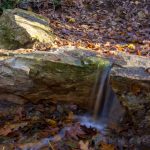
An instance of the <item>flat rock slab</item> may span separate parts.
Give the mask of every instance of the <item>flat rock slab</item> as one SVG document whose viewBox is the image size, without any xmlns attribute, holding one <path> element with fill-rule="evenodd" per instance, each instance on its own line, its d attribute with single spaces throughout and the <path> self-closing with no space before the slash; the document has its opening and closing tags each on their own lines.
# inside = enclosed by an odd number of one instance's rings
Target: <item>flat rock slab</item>
<svg viewBox="0 0 150 150">
<path fill-rule="evenodd" d="M 0 78 L 0 94 L 13 94 L 16 96 L 35 102 L 42 99 L 49 99 L 53 101 L 68 101 L 74 103 L 82 104 L 82 106 L 87 106 L 88 101 L 95 82 L 98 68 L 102 69 L 107 66 L 110 65 L 110 61 L 97 57 L 93 52 L 79 50 L 79 51 L 67 49 L 64 52 L 61 48 L 56 50 L 47 52 L 36 52 L 29 54 L 9 56 L 8 55 L 8 59 L 5 55 L 4 60 L 1 61 L 0 70 L 1 77 Z"/>
<path fill-rule="evenodd" d="M 122 61 L 116 61 L 111 71 L 110 83 L 112 87 L 118 98 L 122 104 L 128 111 L 129 115 L 131 118 L 132 122 L 136 127 L 138 129 L 137 133 L 140 135 L 145 134 L 150 134 L 150 72 L 148 71 L 150 67 L 150 62 L 149 58 L 147 58 L 131 55 L 124 55 L 119 59 Z"/>
<path fill-rule="evenodd" d="M 150 66 L 150 60 L 147 58 L 136 56 L 120 54 L 115 58 L 108 58 L 99 55 L 99 54 L 92 51 L 78 49 L 74 47 L 63 47 L 58 49 L 54 49 L 46 52 L 37 51 L 26 54 L 20 54 L 9 52 L 5 53 L 1 52 L 0 57 L 0 99 L 5 99 L 8 101 L 13 101 L 11 97 L 13 96 L 16 97 L 14 103 L 18 103 L 19 99 L 21 104 L 27 101 L 38 102 L 39 100 L 43 100 L 58 101 L 77 104 L 85 108 L 89 108 L 89 102 L 91 98 L 91 93 L 96 80 L 97 75 L 100 71 L 99 79 L 104 68 L 112 66 L 110 74 L 110 83 L 121 104 L 125 107 L 128 113 L 131 118 L 132 123 L 136 125 L 139 134 L 150 133 L 150 73 L 147 71 Z M 142 131 L 143 133 L 139 133 Z"/>
</svg>

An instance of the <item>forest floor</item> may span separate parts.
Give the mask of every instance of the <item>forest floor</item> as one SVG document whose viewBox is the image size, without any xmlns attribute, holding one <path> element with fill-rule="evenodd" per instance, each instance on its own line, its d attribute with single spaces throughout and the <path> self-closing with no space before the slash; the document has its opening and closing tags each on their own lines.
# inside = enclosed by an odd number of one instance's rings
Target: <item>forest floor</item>
<svg viewBox="0 0 150 150">
<path fill-rule="evenodd" d="M 112 130 L 112 126 L 106 130 L 103 129 L 103 124 L 97 126 L 102 128 L 100 129 L 91 126 L 90 128 L 87 124 L 92 122 L 78 116 L 85 116 L 86 110 L 81 109 L 75 105 L 71 104 L 67 105 L 62 104 L 54 103 L 44 100 L 35 104 L 30 102 L 23 105 L 16 104 L 11 102 L 1 101 L 0 104 L 0 150 L 114 150 L 129 149 L 136 150 L 136 145 L 130 143 L 130 142 L 127 138 L 129 135 L 124 128 L 117 128 L 117 135 L 112 132 L 108 132 L 108 129 Z"/>
<path fill-rule="evenodd" d="M 131 136 L 128 130 L 129 126 L 126 130 L 118 127 L 117 132 L 118 137 L 115 137 L 115 134 L 111 134 L 107 137 L 106 133 L 101 132 L 95 128 L 88 128 L 80 123 L 76 116 L 83 114 L 84 110 L 82 110 L 75 105 L 65 105 L 52 103 L 44 101 L 37 104 L 28 103 L 23 106 L 17 104 L 8 103 L 0 102 L 0 144 L 0 150 L 14 150 L 12 149 L 21 150 L 25 149 L 34 150 L 49 150 L 47 149 L 56 150 L 117 150 L 124 149 L 133 150 L 139 149 L 129 141 Z M 146 57 L 150 57 L 150 22 L 149 15 L 150 11 L 148 5 L 144 4 L 139 1 L 131 1 L 131 3 L 122 7 L 118 6 L 114 8 L 108 7 L 103 3 L 99 4 L 94 3 L 75 3 L 72 5 L 65 4 L 56 10 L 52 7 L 45 7 L 38 10 L 38 13 L 42 14 L 50 19 L 50 25 L 57 36 L 54 44 L 49 48 L 56 48 L 62 46 L 75 46 L 84 49 L 91 49 L 108 56 L 116 55 L 121 52 L 124 52 Z M 35 47 L 36 49 L 43 50 L 48 50 L 50 45 L 42 45 L 42 47 Z"/>
<path fill-rule="evenodd" d="M 100 3 L 92 3 L 92 0 L 91 3 L 79 3 L 79 2 L 71 4 L 65 3 L 62 7 L 55 10 L 53 7 L 48 7 L 39 9 L 39 13 L 49 18 L 50 20 L 50 25 L 54 31 L 58 38 L 53 46 L 53 47 L 57 47 L 67 45 L 72 45 L 81 48 L 91 49 L 104 54 L 109 55 L 116 55 L 119 51 L 134 54 L 141 56 L 145 56 L 150 57 L 150 18 L 149 20 L 150 14 L 150 4 L 142 1 L 130 1 L 130 3 L 120 4 L 113 6 L 110 4 Z"/>
</svg>

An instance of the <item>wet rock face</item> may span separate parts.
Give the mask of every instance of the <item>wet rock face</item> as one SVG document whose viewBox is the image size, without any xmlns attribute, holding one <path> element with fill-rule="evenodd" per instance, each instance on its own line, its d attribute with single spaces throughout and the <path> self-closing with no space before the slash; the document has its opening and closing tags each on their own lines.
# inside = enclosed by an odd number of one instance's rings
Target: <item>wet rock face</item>
<svg viewBox="0 0 150 150">
<path fill-rule="evenodd" d="M 121 60 L 125 64 L 122 64 L 119 68 L 119 66 L 112 68 L 111 77 L 111 83 L 112 87 L 121 103 L 127 110 L 130 120 L 133 124 L 137 134 L 150 134 L 150 83 L 150 76 L 149 71 L 148 73 L 146 69 L 150 67 L 150 60 L 142 57 L 128 56 Z"/>
<path fill-rule="evenodd" d="M 50 43 L 54 40 L 54 36 L 50 27 L 49 28 L 49 23 L 48 19 L 42 16 L 35 14 L 35 13 L 19 9 L 15 9 L 13 10 L 5 10 L 0 18 L 0 48 L 7 49 L 14 49 L 28 47 L 32 47 L 33 43 L 36 41 L 44 42 L 46 43 Z"/>
</svg>

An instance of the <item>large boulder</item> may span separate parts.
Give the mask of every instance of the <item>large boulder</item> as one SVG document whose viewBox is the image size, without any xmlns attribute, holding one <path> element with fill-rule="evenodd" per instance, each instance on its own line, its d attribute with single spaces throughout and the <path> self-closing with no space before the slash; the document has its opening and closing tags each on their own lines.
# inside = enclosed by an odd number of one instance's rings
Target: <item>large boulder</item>
<svg viewBox="0 0 150 150">
<path fill-rule="evenodd" d="M 126 113 L 128 117 L 128 124 L 132 124 L 132 129 L 135 129 L 135 133 L 139 135 L 143 135 L 150 134 L 150 75 L 149 71 L 150 65 L 150 60 L 147 58 L 136 56 L 120 54 L 118 57 L 112 59 L 103 57 L 96 53 L 91 51 L 83 50 L 72 47 L 65 47 L 61 48 L 44 52 L 37 51 L 26 54 L 19 54 L 12 51 L 1 51 L 0 56 L 0 100 L 4 100 L 11 101 L 15 103 L 22 104 L 27 101 L 36 102 L 40 100 L 46 100 L 55 101 L 78 104 L 82 107 L 89 109 L 89 103 L 91 98 L 91 94 L 95 85 L 96 79 L 98 76 L 101 79 L 104 68 L 109 67 L 113 64 L 110 73 L 110 84 L 116 95 L 119 101 L 126 110 Z M 111 116 L 118 115 L 120 112 L 118 108 L 116 108 L 116 113 Z M 127 125 L 123 124 L 122 126 Z"/>
<path fill-rule="evenodd" d="M 38 15 L 32 12 L 19 9 L 13 9 L 11 10 L 5 10 L 0 18 L 0 48 L 5 49 L 14 49 L 28 47 L 32 47 L 33 43 L 36 41 L 38 41 L 46 43 L 52 43 L 54 39 L 54 36 L 50 27 L 49 26 L 49 20 L 46 18 L 40 15 Z"/>
<path fill-rule="evenodd" d="M 150 135 L 150 71 L 149 73 L 150 66 L 150 62 L 149 58 L 140 57 L 140 56 L 129 55 L 125 54 L 120 59 L 120 60 L 115 61 L 115 63 L 111 71 L 111 75 L 110 80 L 111 85 L 118 98 L 122 104 L 127 110 L 129 116 L 133 124 L 136 128 L 136 132 L 139 134 L 146 134 Z"/>
<path fill-rule="evenodd" d="M 98 67 L 101 71 L 105 66 L 111 65 L 109 61 L 102 58 L 97 57 L 95 53 L 90 53 L 92 52 L 79 50 L 69 48 L 69 49 L 64 48 L 64 49 L 61 48 L 56 50 L 52 50 L 48 52 L 35 52 L 28 54 L 22 54 L 24 55 L 19 54 L 9 53 L 11 56 L 7 57 L 2 56 L 1 59 L 4 58 L 1 63 L 5 65 L 0 65 L 0 99 L 14 100 L 11 98 L 13 94 L 17 99 L 22 98 L 26 101 L 28 100 L 34 102 L 41 100 L 46 100 L 66 102 L 79 104 L 82 106 L 87 107 L 88 101 L 89 101 L 91 92 L 95 83 Z"/>
</svg>

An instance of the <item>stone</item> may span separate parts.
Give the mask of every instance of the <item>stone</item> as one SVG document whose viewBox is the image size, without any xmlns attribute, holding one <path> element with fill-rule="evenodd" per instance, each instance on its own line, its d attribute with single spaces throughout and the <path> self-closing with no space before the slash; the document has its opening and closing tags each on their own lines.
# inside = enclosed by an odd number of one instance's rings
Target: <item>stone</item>
<svg viewBox="0 0 150 150">
<path fill-rule="evenodd" d="M 9 53 L 13 56 L 9 56 L 8 51 L 7 53 L 8 57 L 4 56 L 1 57 L 0 68 L 0 96 L 3 94 L 11 93 L 19 97 L 19 96 L 25 98 L 25 99 L 33 102 L 37 102 L 40 100 L 46 100 L 66 102 L 70 102 L 81 105 L 86 107 L 89 100 L 90 96 L 92 90 L 96 79 L 98 68 L 101 70 L 106 66 L 110 65 L 109 61 L 95 56 L 97 55 L 93 52 L 72 48 L 59 48 L 61 49 L 52 50 L 47 52 L 39 51 L 33 52 L 29 54 L 19 54 Z"/>
<path fill-rule="evenodd" d="M 115 21 L 111 21 L 111 24 L 112 26 L 116 26 L 117 24 Z"/>
<path fill-rule="evenodd" d="M 74 47 L 63 47 L 56 49 L 52 49 L 48 51 L 37 51 L 24 54 L 21 54 L 10 51 L 0 51 L 0 97 L 5 94 L 5 96 L 10 94 L 18 97 L 18 99 L 21 98 L 25 99 L 25 101 L 30 101 L 36 103 L 41 100 L 48 100 L 48 101 L 65 103 L 76 104 L 81 107 L 89 109 L 89 103 L 91 99 L 91 94 L 93 90 L 98 72 L 100 72 L 99 78 L 101 78 L 102 73 L 105 67 L 112 65 L 110 73 L 110 84 L 117 98 L 121 105 L 125 108 L 126 112 L 129 117 L 129 124 L 131 123 L 136 131 L 137 136 L 142 135 L 150 134 L 150 75 L 148 71 L 147 71 L 150 67 L 150 62 L 149 58 L 148 58 L 120 53 L 117 57 L 105 57 L 93 51 L 79 49 Z M 120 113 L 117 106 L 115 113 Z"/>
<path fill-rule="evenodd" d="M 7 101 L 11 102 L 15 104 L 20 104 L 21 105 L 26 103 L 26 100 L 21 97 L 17 96 L 13 94 L 1 94 L 0 97 L 0 101 Z"/>
<path fill-rule="evenodd" d="M 144 12 L 143 11 L 139 11 L 138 14 L 139 20 L 143 20 L 146 16 Z"/>
<path fill-rule="evenodd" d="M 32 12 L 19 9 L 15 8 L 17 9 L 12 9 L 5 10 L 1 16 L 0 17 L 0 48 L 3 49 L 8 49 L 27 48 L 25 47 L 31 48 L 33 44 L 37 41 L 47 43 L 52 43 L 55 37 L 54 36 L 52 30 L 49 26 L 49 20 L 46 18 L 40 15 L 38 15 Z"/>
<path fill-rule="evenodd" d="M 146 133 L 150 134 L 150 120 L 149 122 L 150 115 L 148 112 L 150 104 L 150 74 L 146 71 L 150 66 L 150 62 L 148 58 L 140 57 L 141 56 L 127 55 L 127 54 L 122 56 L 118 62 L 116 60 L 116 67 L 115 64 L 111 71 L 110 82 L 113 89 L 116 94 L 118 99 L 126 109 L 130 118 L 130 122 L 132 122 L 136 128 L 138 128 L 137 134 L 142 134 Z"/>
</svg>

